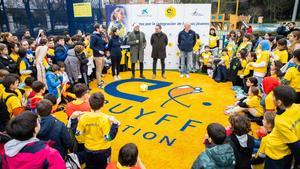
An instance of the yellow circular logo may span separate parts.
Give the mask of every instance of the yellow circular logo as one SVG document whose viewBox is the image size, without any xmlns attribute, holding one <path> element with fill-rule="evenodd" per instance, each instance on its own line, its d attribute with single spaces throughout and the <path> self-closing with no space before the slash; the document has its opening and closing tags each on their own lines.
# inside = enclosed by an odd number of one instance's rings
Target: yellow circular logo
<svg viewBox="0 0 300 169">
<path fill-rule="evenodd" d="M 176 15 L 176 10 L 173 6 L 169 6 L 171 7 L 166 8 L 165 13 L 166 17 L 168 17 L 170 19 L 174 18 Z"/>
</svg>

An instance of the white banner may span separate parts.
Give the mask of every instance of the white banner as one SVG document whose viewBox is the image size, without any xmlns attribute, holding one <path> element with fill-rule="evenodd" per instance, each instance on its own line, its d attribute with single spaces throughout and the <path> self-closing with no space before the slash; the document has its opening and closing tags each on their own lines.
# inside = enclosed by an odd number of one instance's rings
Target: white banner
<svg viewBox="0 0 300 169">
<path fill-rule="evenodd" d="M 127 32 L 133 30 L 132 26 L 135 22 L 140 24 L 140 30 L 145 33 L 147 41 L 147 45 L 145 51 L 145 56 L 144 65 L 145 69 L 152 69 L 152 65 L 153 61 L 151 57 L 152 46 L 150 44 L 150 40 L 151 36 L 154 32 L 155 25 L 158 23 L 162 25 L 162 31 L 167 34 L 169 40 L 169 44 L 167 48 L 166 69 L 178 69 L 179 65 L 179 50 L 177 46 L 178 44 L 178 36 L 179 32 L 183 30 L 183 23 L 188 22 L 192 24 L 192 30 L 199 34 L 203 44 L 208 44 L 208 38 L 211 14 L 211 4 L 144 4 L 146 5 L 140 4 L 142 5 L 107 5 L 106 8 L 107 12 L 108 24 L 118 18 L 126 28 Z M 118 8 L 123 10 L 115 10 Z M 123 15 L 121 18 L 117 16 Z M 115 17 L 110 17 L 114 15 Z M 160 65 L 157 66 L 160 68 Z"/>
</svg>

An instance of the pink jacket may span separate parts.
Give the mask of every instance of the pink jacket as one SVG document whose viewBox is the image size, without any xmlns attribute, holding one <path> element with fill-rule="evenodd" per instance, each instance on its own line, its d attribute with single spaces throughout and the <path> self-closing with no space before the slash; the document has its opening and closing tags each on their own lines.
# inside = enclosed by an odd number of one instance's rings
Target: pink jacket
<svg viewBox="0 0 300 169">
<path fill-rule="evenodd" d="M 4 148 L 5 152 L 1 154 L 2 158 L 2 168 L 5 169 L 45 169 L 43 168 L 50 169 L 66 169 L 66 166 L 64 161 L 60 155 L 58 151 L 50 147 L 45 143 L 35 138 L 25 141 L 12 140 L 5 144 Z"/>
</svg>

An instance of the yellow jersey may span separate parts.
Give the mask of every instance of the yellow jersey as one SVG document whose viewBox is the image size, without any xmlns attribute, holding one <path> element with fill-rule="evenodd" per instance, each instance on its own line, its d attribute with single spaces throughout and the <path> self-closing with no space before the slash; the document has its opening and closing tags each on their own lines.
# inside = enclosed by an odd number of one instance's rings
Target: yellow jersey
<svg viewBox="0 0 300 169">
<path fill-rule="evenodd" d="M 253 68 L 252 63 L 253 63 L 255 62 L 250 62 L 248 63 L 247 64 L 243 73 L 243 76 L 247 76 L 250 75 L 250 71 L 255 69 Z"/>
<path fill-rule="evenodd" d="M 111 125 L 107 115 L 103 113 L 99 112 L 88 112 L 84 114 L 83 114 L 79 120 L 78 125 L 76 132 L 76 138 L 80 143 L 84 143 L 85 148 L 92 151 L 104 150 L 110 148 L 111 146 L 111 142 L 106 140 L 105 136 L 109 135 Z"/>
<path fill-rule="evenodd" d="M 20 91 L 20 90 L 19 91 L 18 89 L 14 91 L 17 93 L 17 97 L 16 95 L 12 93 L 8 93 L 3 90 L 2 97 L 4 100 L 10 95 L 14 95 L 10 97 L 9 97 L 7 101 L 6 102 L 7 110 L 10 114 L 10 117 L 13 117 L 12 111 L 17 108 L 22 107 L 22 95 Z"/>
<path fill-rule="evenodd" d="M 249 52 L 249 47 L 251 44 L 251 42 L 242 42 L 238 48 L 237 51 L 238 53 L 240 50 L 246 48 Z"/>
<path fill-rule="evenodd" d="M 247 62 L 244 58 L 241 62 L 241 64 L 242 70 L 238 70 L 238 76 L 245 74 L 244 73 L 244 71 L 247 65 Z"/>
<path fill-rule="evenodd" d="M 235 43 L 234 41 L 230 42 L 229 42 L 226 47 L 227 51 L 228 49 L 228 54 L 230 58 L 232 58 L 234 53 Z"/>
<path fill-rule="evenodd" d="M 286 50 L 282 50 L 276 49 L 274 52 L 274 60 L 277 60 L 275 61 L 279 60 L 281 63 L 286 64 L 288 61 L 288 51 Z"/>
<path fill-rule="evenodd" d="M 18 55 L 20 54 L 15 53 L 11 53 L 10 56 L 14 62 L 17 62 L 20 56 Z"/>
<path fill-rule="evenodd" d="M 211 52 L 202 52 L 201 55 L 202 61 L 203 59 L 203 64 L 206 65 L 207 65 L 209 61 L 212 57 L 212 56 Z"/>
<path fill-rule="evenodd" d="M 272 91 L 268 94 L 267 95 L 265 99 L 265 107 L 266 111 L 272 111 L 272 112 L 276 111 L 276 105 L 274 104 L 273 97 L 273 91 Z"/>
<path fill-rule="evenodd" d="M 263 115 L 263 108 L 260 103 L 261 100 L 260 97 L 256 96 L 248 96 L 246 101 L 246 105 L 247 104 L 249 108 L 253 108 L 257 110 L 257 113 L 256 113 L 258 117 L 264 116 Z"/>
<path fill-rule="evenodd" d="M 210 48 L 214 48 L 217 47 L 217 42 L 219 39 L 217 36 L 209 35 L 209 46 Z"/>
<path fill-rule="evenodd" d="M 227 70 L 228 68 L 229 70 L 230 64 L 229 66 L 230 59 L 228 55 L 223 55 L 222 57 L 221 55 L 221 60 L 223 60 Z"/>
<path fill-rule="evenodd" d="M 288 69 L 284 77 L 284 79 L 288 81 L 289 82 L 289 86 L 290 86 L 296 90 L 296 92 L 300 92 L 300 71 L 296 68 L 298 67 L 292 67 Z"/>
<path fill-rule="evenodd" d="M 265 154 L 269 157 L 274 160 L 278 160 L 283 158 L 286 156 L 291 154 L 291 151 L 287 144 L 297 142 L 300 138 L 300 106 L 294 103 L 291 107 L 287 108 L 285 112 L 280 115 L 276 115 L 275 118 L 275 124 L 274 128 L 270 134 L 269 133 L 268 138 L 266 142 Z"/>
<path fill-rule="evenodd" d="M 268 51 L 262 51 L 257 57 L 257 59 L 255 63 L 258 64 L 259 64 L 263 62 L 265 63 L 265 66 L 263 67 L 254 67 L 254 72 L 261 74 L 263 74 L 267 73 L 267 67 L 270 60 L 270 52 Z"/>
<path fill-rule="evenodd" d="M 193 48 L 193 51 L 196 52 L 200 50 L 202 48 L 200 48 L 202 44 L 202 43 L 201 39 L 197 39 L 196 42 L 196 43 Z"/>
</svg>

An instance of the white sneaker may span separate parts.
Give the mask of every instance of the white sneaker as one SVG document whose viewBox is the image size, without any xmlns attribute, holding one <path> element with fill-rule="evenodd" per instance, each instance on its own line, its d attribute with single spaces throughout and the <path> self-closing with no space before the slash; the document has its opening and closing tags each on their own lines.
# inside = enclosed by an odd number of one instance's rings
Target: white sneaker
<svg viewBox="0 0 300 169">
<path fill-rule="evenodd" d="M 181 73 L 180 78 L 183 78 L 184 76 L 184 74 L 182 74 Z"/>
<path fill-rule="evenodd" d="M 190 78 L 190 75 L 188 74 L 186 74 L 186 78 Z"/>
<path fill-rule="evenodd" d="M 121 79 L 122 78 L 118 75 L 117 77 L 119 81 Z"/>
<path fill-rule="evenodd" d="M 114 79 L 116 82 L 118 79 L 118 78 L 115 74 Z"/>
</svg>

